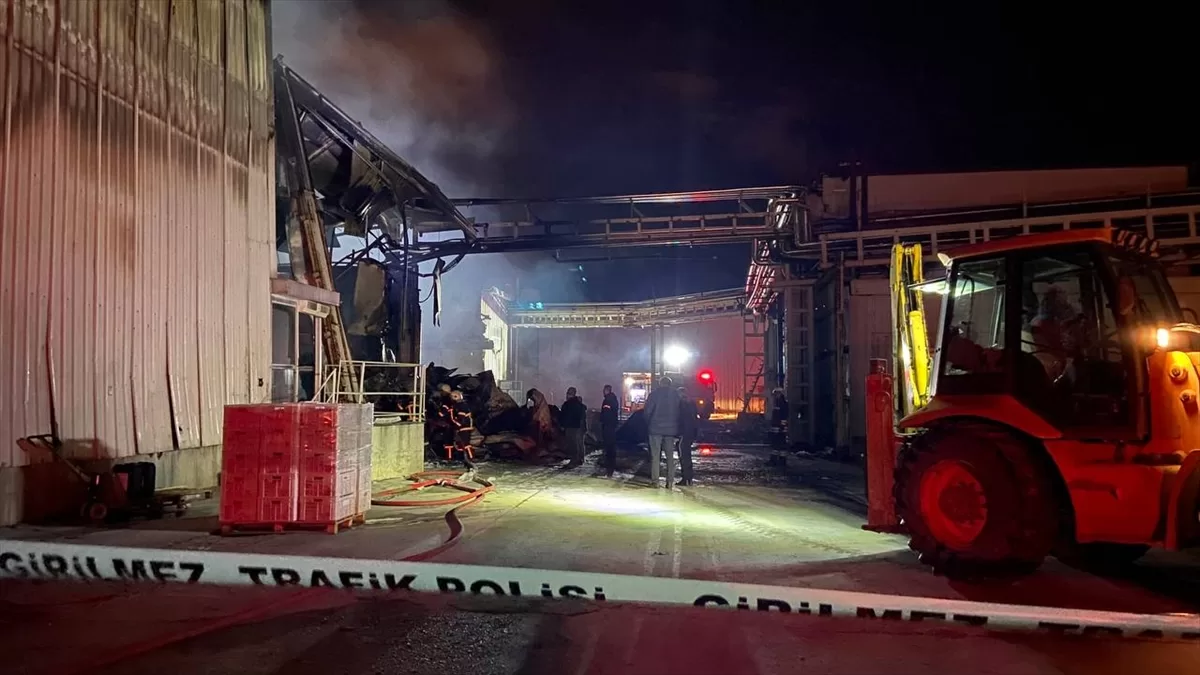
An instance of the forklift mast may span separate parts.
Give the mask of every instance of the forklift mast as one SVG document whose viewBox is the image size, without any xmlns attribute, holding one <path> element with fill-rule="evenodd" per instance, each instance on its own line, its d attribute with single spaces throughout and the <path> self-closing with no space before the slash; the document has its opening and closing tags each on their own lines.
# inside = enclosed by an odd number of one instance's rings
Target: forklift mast
<svg viewBox="0 0 1200 675">
<path fill-rule="evenodd" d="M 897 244 L 893 247 L 890 274 L 891 304 L 893 327 L 893 364 L 895 395 L 894 419 L 899 420 L 927 404 L 931 395 L 931 365 L 924 305 L 921 288 L 924 284 L 922 248 L 920 244 Z"/>
<path fill-rule="evenodd" d="M 890 274 L 893 349 L 891 374 L 884 359 L 873 360 L 867 380 L 866 431 L 866 448 L 868 515 L 864 529 L 879 532 L 899 533 L 903 531 L 896 511 L 894 497 L 898 421 L 927 404 L 931 395 L 931 367 L 922 293 L 926 288 L 923 272 L 923 253 L 919 244 L 893 246 Z"/>
</svg>

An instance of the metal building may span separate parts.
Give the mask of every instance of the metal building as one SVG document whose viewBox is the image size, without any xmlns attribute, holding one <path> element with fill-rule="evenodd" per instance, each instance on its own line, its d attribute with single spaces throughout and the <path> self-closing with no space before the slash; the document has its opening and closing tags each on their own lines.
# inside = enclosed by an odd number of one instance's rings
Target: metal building
<svg viewBox="0 0 1200 675">
<path fill-rule="evenodd" d="M 57 431 L 69 456 L 87 461 L 143 457 L 159 462 L 160 483 L 215 484 L 224 404 L 267 400 L 270 378 L 270 283 L 274 266 L 274 153 L 267 0 L 8 0 L 0 3 L 0 79 L 4 93 L 0 159 L 0 524 L 61 509 L 69 494 L 49 488 L 60 480 L 61 467 L 19 449 L 15 439 Z"/>
</svg>

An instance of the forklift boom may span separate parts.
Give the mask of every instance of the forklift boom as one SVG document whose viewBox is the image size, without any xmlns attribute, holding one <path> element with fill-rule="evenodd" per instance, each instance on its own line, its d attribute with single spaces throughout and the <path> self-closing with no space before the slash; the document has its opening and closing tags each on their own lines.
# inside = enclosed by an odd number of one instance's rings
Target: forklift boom
<svg viewBox="0 0 1200 675">
<path fill-rule="evenodd" d="M 895 419 L 899 420 L 927 404 L 930 398 L 931 366 L 922 290 L 918 288 L 924 284 L 922 248 L 920 244 L 896 244 L 893 248 L 890 274 L 891 304 L 893 327 L 893 369 L 895 373 Z"/>
</svg>

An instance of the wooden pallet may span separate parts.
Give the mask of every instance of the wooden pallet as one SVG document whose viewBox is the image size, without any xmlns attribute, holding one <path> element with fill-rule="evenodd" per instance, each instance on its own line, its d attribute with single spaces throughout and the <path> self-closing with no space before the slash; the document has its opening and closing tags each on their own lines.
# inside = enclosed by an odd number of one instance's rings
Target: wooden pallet
<svg viewBox="0 0 1200 675">
<path fill-rule="evenodd" d="M 290 531 L 324 531 L 330 534 L 335 534 L 341 529 L 347 529 L 365 523 L 365 514 L 359 514 L 333 522 L 258 522 L 236 523 L 221 523 L 219 532 L 223 536 L 241 532 L 263 532 L 282 533 Z"/>
</svg>

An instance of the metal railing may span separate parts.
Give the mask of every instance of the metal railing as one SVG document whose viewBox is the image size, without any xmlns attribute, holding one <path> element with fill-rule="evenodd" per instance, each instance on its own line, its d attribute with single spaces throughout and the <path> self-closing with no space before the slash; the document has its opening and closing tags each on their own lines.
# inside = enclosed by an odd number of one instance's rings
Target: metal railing
<svg viewBox="0 0 1200 675">
<path fill-rule="evenodd" d="M 322 383 L 313 399 L 329 403 L 375 403 L 375 418 L 377 422 L 381 420 L 424 423 L 425 415 L 424 366 L 420 364 L 348 360 L 327 366 Z M 348 389 L 343 388 L 348 381 L 355 384 Z"/>
</svg>

